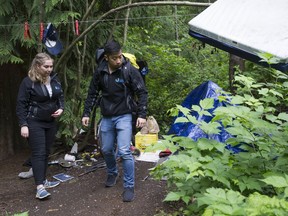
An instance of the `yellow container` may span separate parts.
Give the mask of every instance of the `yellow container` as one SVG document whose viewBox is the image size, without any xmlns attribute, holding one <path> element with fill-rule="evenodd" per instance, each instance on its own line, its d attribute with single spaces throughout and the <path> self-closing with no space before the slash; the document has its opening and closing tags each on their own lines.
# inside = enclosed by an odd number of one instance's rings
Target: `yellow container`
<svg viewBox="0 0 288 216">
<path fill-rule="evenodd" d="M 147 148 L 146 147 L 158 141 L 158 134 L 141 134 L 139 131 L 135 136 L 135 147 L 141 151 L 143 151 Z"/>
</svg>

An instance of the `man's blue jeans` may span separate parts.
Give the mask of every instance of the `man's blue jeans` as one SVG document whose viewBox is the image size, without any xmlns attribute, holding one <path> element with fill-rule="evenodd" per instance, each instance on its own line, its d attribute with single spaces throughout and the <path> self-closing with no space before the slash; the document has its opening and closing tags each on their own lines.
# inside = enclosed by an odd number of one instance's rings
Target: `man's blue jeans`
<svg viewBox="0 0 288 216">
<path fill-rule="evenodd" d="M 101 146 L 102 153 L 106 162 L 108 175 L 111 174 L 118 174 L 118 170 L 116 161 L 115 142 L 116 140 L 118 152 L 118 156 L 120 156 L 122 160 L 123 172 L 123 182 L 124 188 L 129 187 L 134 187 L 134 178 L 135 173 L 134 168 L 134 158 L 130 150 L 130 145 L 132 134 L 132 114 L 124 114 L 124 115 L 109 117 L 103 117 L 101 123 L 100 129 L 101 133 L 101 138 L 102 148 Z"/>
</svg>

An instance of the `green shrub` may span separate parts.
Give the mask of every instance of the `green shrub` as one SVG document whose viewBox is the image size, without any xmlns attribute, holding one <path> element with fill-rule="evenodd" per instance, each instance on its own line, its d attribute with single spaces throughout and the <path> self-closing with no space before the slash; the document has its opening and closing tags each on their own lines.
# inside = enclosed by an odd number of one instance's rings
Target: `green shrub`
<svg viewBox="0 0 288 216">
<path fill-rule="evenodd" d="M 288 114 L 282 111 L 283 107 L 287 107 L 286 97 L 288 76 L 276 70 L 271 70 L 271 77 L 275 77 L 274 82 L 258 83 L 251 77 L 240 75 L 236 76 L 235 81 L 238 86 L 238 95 L 223 94 L 217 99 L 226 102 L 226 106 L 218 107 L 212 113 L 213 119 L 209 122 L 200 121 L 190 114 L 192 109 L 200 115 L 212 115 L 208 112 L 213 106 L 214 100 L 210 98 L 202 100 L 199 105 L 192 106 L 191 110 L 177 105 L 175 109 L 183 113 L 184 117 L 177 118 L 176 122 L 191 122 L 199 127 L 207 134 L 209 138 L 201 138 L 196 141 L 186 137 L 165 136 L 165 140 L 161 143 L 150 146 L 147 150 L 164 149 L 168 148 L 174 153 L 168 160 L 154 168 L 151 172 L 156 179 L 166 179 L 170 191 L 164 201 L 180 201 L 185 203 L 187 208 L 182 212 L 186 215 L 283 215 L 287 212 L 288 178 L 287 174 L 288 162 L 287 146 L 288 140 Z M 223 143 L 210 139 L 211 135 L 219 133 L 221 124 L 232 136 Z M 235 154 L 224 147 L 228 145 L 235 146 L 242 143 L 241 148 L 246 151 Z"/>
</svg>

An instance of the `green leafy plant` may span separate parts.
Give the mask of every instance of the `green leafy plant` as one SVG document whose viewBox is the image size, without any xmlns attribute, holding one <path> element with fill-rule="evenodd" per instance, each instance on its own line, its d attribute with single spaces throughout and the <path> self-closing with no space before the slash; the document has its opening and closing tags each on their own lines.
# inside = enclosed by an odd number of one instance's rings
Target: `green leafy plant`
<svg viewBox="0 0 288 216">
<path fill-rule="evenodd" d="M 13 214 L 13 216 L 28 216 L 29 215 L 29 211 L 21 212 L 21 213 L 15 213 L 15 214 Z M 8 214 L 7 211 L 6 214 L 4 215 L 9 216 L 10 214 Z M 12 215 L 11 216 L 12 216 Z"/>
<path fill-rule="evenodd" d="M 175 109 L 182 113 L 182 117 L 176 119 L 175 123 L 193 123 L 203 131 L 207 136 L 194 141 L 190 138 L 168 135 L 163 142 L 151 146 L 146 150 L 164 149 L 168 148 L 174 153 L 168 160 L 154 168 L 151 172 L 156 179 L 166 179 L 170 190 L 164 201 L 183 201 L 187 208 L 182 212 L 186 215 L 196 214 L 211 215 L 273 215 L 272 211 L 276 215 L 284 215 L 287 207 L 286 201 L 288 188 L 286 172 L 288 165 L 287 155 L 288 131 L 288 115 L 282 109 L 287 103 L 284 96 L 287 91 L 287 75 L 273 69 L 270 75 L 274 78 L 274 82 L 259 83 L 251 77 L 240 74 L 234 78 L 238 86 L 239 94 L 234 96 L 226 93 L 219 94 L 219 99 L 226 105 L 217 108 L 211 112 L 214 100 L 210 98 L 202 100 L 198 105 L 194 105 L 189 109 L 177 105 Z M 222 126 L 232 136 L 223 143 L 215 140 L 211 137 L 219 133 Z M 192 111 L 200 116 L 214 116 L 210 122 L 205 122 L 192 115 Z M 235 153 L 227 147 L 240 147 L 242 151 Z M 255 201 L 258 205 L 252 205 Z M 282 105 L 280 110 L 278 104 Z"/>
<path fill-rule="evenodd" d="M 25 212 L 14 214 L 14 216 L 28 216 L 29 214 L 28 215 L 29 211 L 27 211 Z"/>
</svg>

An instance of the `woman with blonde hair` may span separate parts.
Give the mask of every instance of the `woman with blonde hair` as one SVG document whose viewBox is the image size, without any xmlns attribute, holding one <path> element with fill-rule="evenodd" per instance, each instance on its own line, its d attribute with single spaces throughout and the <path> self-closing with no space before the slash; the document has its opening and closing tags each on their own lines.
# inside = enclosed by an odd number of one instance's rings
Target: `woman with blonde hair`
<svg viewBox="0 0 288 216">
<path fill-rule="evenodd" d="M 48 157 L 50 153 L 50 149 L 54 141 L 57 130 L 56 118 L 57 118 L 63 113 L 64 107 L 64 97 L 62 88 L 56 73 L 53 72 L 53 60 L 47 53 L 38 53 L 33 60 L 29 71 L 28 72 L 28 76 L 23 79 L 20 85 L 18 94 L 16 111 L 19 121 L 19 125 L 21 129 L 21 136 L 27 139 L 32 152 L 31 159 L 33 174 L 37 190 L 36 194 L 36 198 L 43 199 L 51 195 L 46 189 L 58 186 L 60 182 L 56 181 L 48 181 L 46 178 L 46 172 L 48 164 Z"/>
</svg>

